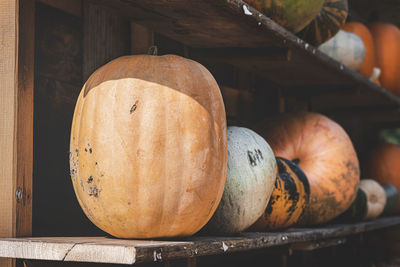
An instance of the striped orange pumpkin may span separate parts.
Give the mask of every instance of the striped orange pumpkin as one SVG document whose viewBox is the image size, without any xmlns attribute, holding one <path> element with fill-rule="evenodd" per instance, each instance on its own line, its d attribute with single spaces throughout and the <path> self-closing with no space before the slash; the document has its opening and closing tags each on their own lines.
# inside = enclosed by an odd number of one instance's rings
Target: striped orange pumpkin
<svg viewBox="0 0 400 267">
<path fill-rule="evenodd" d="M 267 207 L 264 213 L 251 228 L 251 230 L 260 231 L 271 229 L 285 228 L 295 224 L 302 214 L 309 200 L 310 189 L 308 181 L 304 173 L 297 164 L 293 163 L 293 162 L 283 158 L 276 158 L 278 169 L 278 173 L 274 189 Z"/>
</svg>

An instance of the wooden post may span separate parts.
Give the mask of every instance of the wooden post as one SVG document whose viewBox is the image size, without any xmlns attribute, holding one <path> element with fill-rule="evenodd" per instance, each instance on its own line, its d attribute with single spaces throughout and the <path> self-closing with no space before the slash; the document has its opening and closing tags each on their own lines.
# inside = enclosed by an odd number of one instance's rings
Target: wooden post
<svg viewBox="0 0 400 267">
<path fill-rule="evenodd" d="M 192 258 L 187 258 L 187 261 L 186 266 L 189 267 L 196 267 L 197 265 L 197 258 L 195 257 L 190 257 Z"/>
<path fill-rule="evenodd" d="M 32 229 L 32 178 L 33 156 L 33 111 L 34 57 L 34 0 L 2 0 L 0 4 L 0 40 L 1 46 L 0 55 L 0 145 L 2 152 L 0 156 L 0 237 L 30 236 Z M 5 259 L 0 259 L 0 266 L 13 266 L 16 261 Z"/>
<path fill-rule="evenodd" d="M 154 32 L 151 30 L 145 27 L 140 25 L 133 22 L 131 22 L 131 53 L 134 54 L 147 54 L 148 51 L 150 47 L 154 45 Z"/>
<path fill-rule="evenodd" d="M 84 31 L 83 44 L 83 79 L 85 82 L 95 70 L 101 66 L 116 58 L 130 53 L 130 26 L 129 21 L 114 13 L 108 7 L 96 4 L 95 1 L 84 1 L 83 10 Z"/>
</svg>

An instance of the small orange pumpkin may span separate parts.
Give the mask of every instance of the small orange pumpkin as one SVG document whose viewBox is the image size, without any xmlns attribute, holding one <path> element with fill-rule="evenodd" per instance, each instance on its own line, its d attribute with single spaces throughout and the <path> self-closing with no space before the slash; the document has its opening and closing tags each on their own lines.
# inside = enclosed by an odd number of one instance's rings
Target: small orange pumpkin
<svg viewBox="0 0 400 267">
<path fill-rule="evenodd" d="M 381 184 L 385 184 L 388 183 L 394 185 L 400 192 L 400 166 L 399 162 L 400 156 L 400 147 L 394 144 L 384 143 L 370 151 L 365 164 L 365 176 L 372 177 L 376 180 Z M 399 198 L 396 211 L 400 213 L 400 200 Z"/>
<path fill-rule="evenodd" d="M 379 79 L 381 85 L 388 90 L 400 96 L 400 31 L 395 25 L 386 23 L 375 22 L 368 25 L 370 30 L 373 37 L 375 49 L 376 63 L 377 67 L 380 68 L 381 72 Z"/>
<path fill-rule="evenodd" d="M 310 189 L 308 181 L 303 171 L 294 163 L 286 159 L 280 158 L 276 158 L 278 169 L 277 178 L 275 182 L 275 187 L 273 191 L 267 207 L 263 214 L 251 228 L 251 230 L 258 231 L 262 231 L 272 229 L 286 228 L 295 224 L 302 214 L 309 200 Z"/>
<path fill-rule="evenodd" d="M 363 63 L 358 71 L 363 75 L 368 78 L 370 78 L 373 72 L 373 68 L 375 67 L 375 52 L 374 41 L 372 37 L 371 33 L 367 27 L 363 24 L 358 22 L 347 22 L 342 29 L 342 30 L 353 33 L 360 37 L 364 44 L 366 51 L 365 59 L 364 59 Z"/>
</svg>

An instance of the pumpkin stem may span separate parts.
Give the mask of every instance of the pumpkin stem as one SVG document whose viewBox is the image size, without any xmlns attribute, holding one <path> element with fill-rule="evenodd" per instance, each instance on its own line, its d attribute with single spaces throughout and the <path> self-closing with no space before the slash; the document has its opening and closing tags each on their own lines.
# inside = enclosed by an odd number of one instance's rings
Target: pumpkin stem
<svg viewBox="0 0 400 267">
<path fill-rule="evenodd" d="M 151 46 L 148 51 L 148 55 L 157 56 L 158 54 L 158 50 L 157 46 Z"/>
</svg>

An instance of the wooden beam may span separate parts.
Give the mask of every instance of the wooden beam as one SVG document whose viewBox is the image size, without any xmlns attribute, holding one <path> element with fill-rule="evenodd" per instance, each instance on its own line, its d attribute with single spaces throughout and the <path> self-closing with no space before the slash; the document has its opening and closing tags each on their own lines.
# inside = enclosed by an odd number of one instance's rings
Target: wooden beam
<svg viewBox="0 0 400 267">
<path fill-rule="evenodd" d="M 290 246 L 292 250 L 305 251 L 310 251 L 323 248 L 332 247 L 345 244 L 347 240 L 346 238 L 335 238 L 337 239 L 333 239 L 323 240 L 311 242 L 296 243 Z"/>
<path fill-rule="evenodd" d="M 146 54 L 148 51 L 150 47 L 154 45 L 154 32 L 151 30 L 141 25 L 131 22 L 131 53 L 134 54 Z"/>
<path fill-rule="evenodd" d="M 33 188 L 32 184 L 33 164 L 33 134 L 34 90 L 34 58 L 35 50 L 34 46 L 35 34 L 35 0 L 19 0 L 19 36 L 18 69 L 18 96 L 17 119 L 17 131 L 16 135 L 17 141 L 17 164 L 16 211 L 16 236 L 21 237 L 32 236 L 32 202 Z"/>
<path fill-rule="evenodd" d="M 0 237 L 10 237 L 16 235 L 15 220 L 16 215 L 15 210 L 16 168 L 16 142 L 15 135 L 17 123 L 17 63 L 18 53 L 17 49 L 18 43 L 18 0 L 5 0 L 0 2 L 0 34 L 1 40 L 0 59 L 0 147 L 2 151 L 0 155 Z"/>
<path fill-rule="evenodd" d="M 210 255 L 225 254 L 244 251 L 290 245 L 292 244 L 309 242 L 320 243 L 319 247 L 330 245 L 340 245 L 339 240 L 370 231 L 397 226 L 400 224 L 400 216 L 393 216 L 376 219 L 372 221 L 360 222 L 352 224 L 335 224 L 323 226 L 316 228 L 294 228 L 281 232 L 244 232 L 237 236 L 225 237 L 214 237 L 196 236 L 179 240 L 133 240 L 99 237 L 55 237 L 33 238 L 0 238 L 0 257 L 5 257 L 25 259 L 48 260 L 70 262 L 90 262 L 120 264 L 136 264 L 144 262 L 162 262 L 180 259 L 185 259 Z M 336 243 L 325 242 L 325 241 L 336 239 Z M 192 264 L 193 260 L 188 261 Z"/>
<path fill-rule="evenodd" d="M 39 2 L 58 9 L 73 15 L 76 16 L 81 17 L 82 15 L 82 0 L 39 0 Z"/>
<path fill-rule="evenodd" d="M 99 67 L 120 56 L 126 55 L 130 54 L 130 22 L 127 20 L 117 15 L 106 6 L 99 5 L 94 1 L 85 1 L 83 7 L 84 34 L 83 47 L 83 80 L 86 81 L 93 72 Z"/>
<path fill-rule="evenodd" d="M 32 228 L 32 188 L 33 132 L 33 71 L 34 49 L 34 0 L 6 0 L 0 2 L 0 34 L 1 38 L 0 61 L 0 145 L 2 151 L 0 159 L 0 237 L 30 236 Z M 11 266 L 15 264 L 13 260 L 0 259 L 0 266 Z"/>
<path fill-rule="evenodd" d="M 226 47 L 222 48 L 193 48 L 189 50 L 191 56 L 195 58 L 201 58 L 209 60 L 216 61 L 228 62 L 234 64 L 239 64 L 240 68 L 244 66 L 242 64 L 252 65 L 257 64 L 268 64 L 268 62 L 285 62 L 290 61 L 292 52 L 289 48 L 285 47 L 267 47 L 257 48 Z"/>
</svg>

